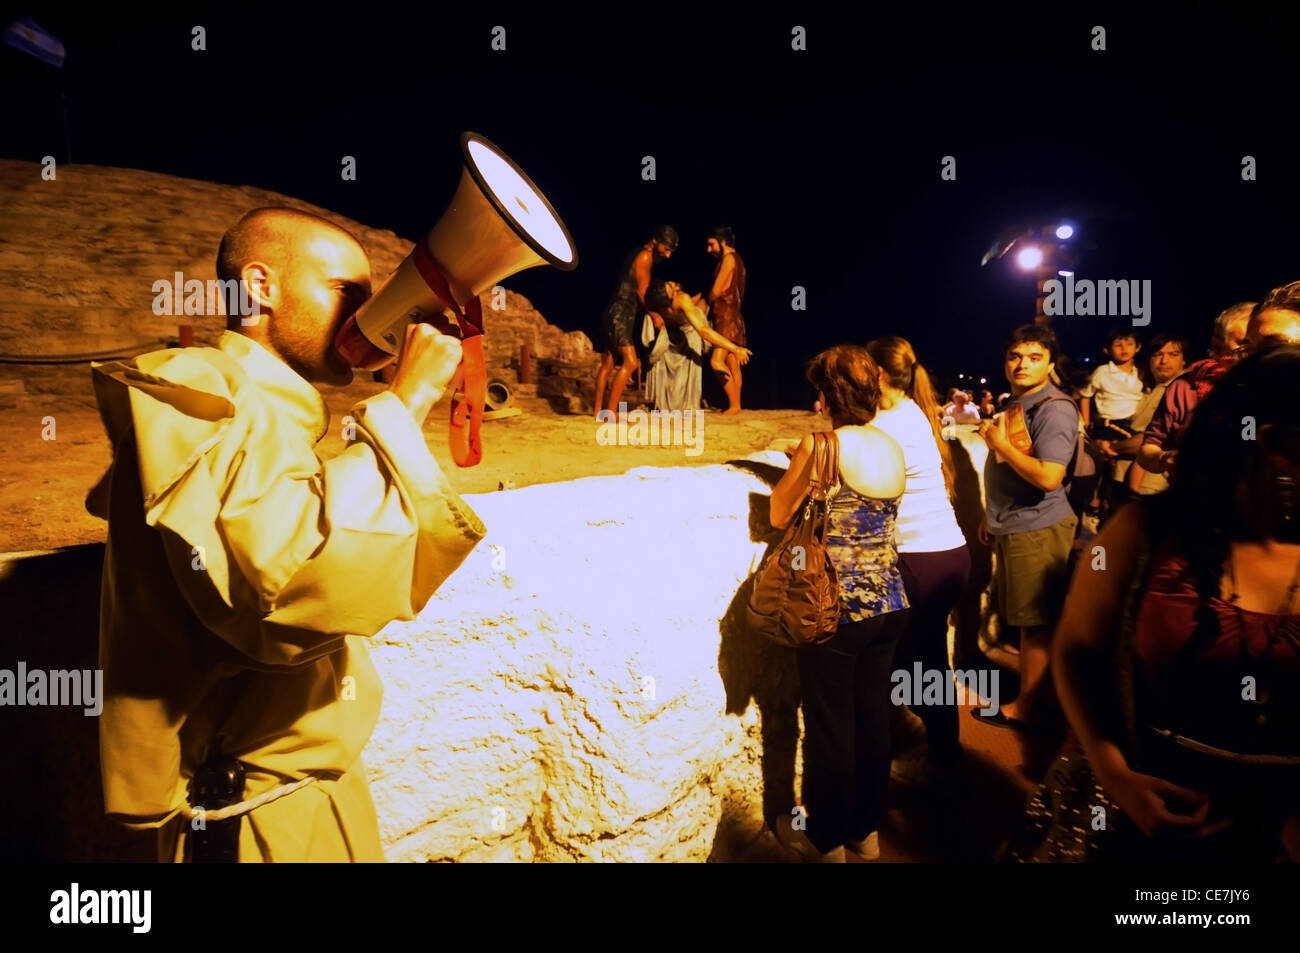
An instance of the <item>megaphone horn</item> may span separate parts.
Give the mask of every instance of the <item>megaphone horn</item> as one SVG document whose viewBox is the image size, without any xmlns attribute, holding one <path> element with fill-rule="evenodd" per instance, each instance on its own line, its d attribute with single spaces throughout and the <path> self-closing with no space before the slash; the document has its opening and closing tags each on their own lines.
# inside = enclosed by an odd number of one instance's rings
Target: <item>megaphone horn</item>
<svg viewBox="0 0 1300 953">
<path fill-rule="evenodd" d="M 515 273 L 546 263 L 568 272 L 577 267 L 577 253 L 570 234 L 548 201 L 523 171 L 487 138 L 466 131 L 460 138 L 465 163 L 456 193 L 440 219 L 364 305 L 341 328 L 334 342 L 339 353 L 357 369 L 376 370 L 390 363 L 399 351 L 408 323 L 423 320 L 450 329 L 440 318 L 448 311 L 456 317 L 464 350 L 461 366 L 450 387 L 464 389 L 464 401 L 453 398 L 450 439 L 453 456 L 459 466 L 474 466 L 481 458 L 480 430 L 486 387 L 482 310 L 477 296 Z"/>
</svg>

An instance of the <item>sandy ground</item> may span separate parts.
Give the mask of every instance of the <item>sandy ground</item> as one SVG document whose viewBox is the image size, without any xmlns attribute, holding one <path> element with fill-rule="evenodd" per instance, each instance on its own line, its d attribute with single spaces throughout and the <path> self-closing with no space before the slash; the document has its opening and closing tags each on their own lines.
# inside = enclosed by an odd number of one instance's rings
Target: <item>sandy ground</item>
<svg viewBox="0 0 1300 953">
<path fill-rule="evenodd" d="M 602 446 L 597 440 L 599 425 L 588 417 L 554 414 L 543 399 L 517 399 L 523 414 L 483 423 L 484 458 L 476 468 L 458 468 L 451 459 L 447 435 L 448 402 L 444 400 L 433 412 L 423 428 L 429 447 L 459 493 L 480 493 L 595 475 L 614 475 L 639 466 L 694 466 L 722 463 L 768 447 L 775 441 L 793 439 L 819 427 L 819 418 L 807 411 L 747 411 L 735 417 L 704 411 L 699 455 L 689 457 L 684 446 Z M 84 499 L 111 462 L 110 446 L 93 400 L 34 395 L 11 398 L 0 411 L 0 553 L 103 541 L 106 524 L 85 512 Z M 317 449 L 326 459 L 343 449 L 342 419 L 356 400 L 382 389 L 382 384 L 360 383 L 346 389 L 325 392 L 331 411 L 331 429 Z M 54 440 L 43 439 L 46 417 L 54 417 Z"/>
</svg>

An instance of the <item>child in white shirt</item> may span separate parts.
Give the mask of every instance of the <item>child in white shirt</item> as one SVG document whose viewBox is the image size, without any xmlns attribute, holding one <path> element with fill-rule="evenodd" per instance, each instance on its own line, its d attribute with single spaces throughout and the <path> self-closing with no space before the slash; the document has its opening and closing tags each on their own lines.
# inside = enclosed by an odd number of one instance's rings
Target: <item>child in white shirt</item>
<svg viewBox="0 0 1300 953">
<path fill-rule="evenodd" d="M 1110 332 L 1106 352 L 1111 361 L 1097 368 L 1088 384 L 1081 391 L 1082 418 L 1092 437 L 1098 440 L 1122 440 L 1132 436 L 1132 419 L 1145 388 L 1135 360 L 1142 346 L 1133 331 L 1123 329 Z"/>
</svg>

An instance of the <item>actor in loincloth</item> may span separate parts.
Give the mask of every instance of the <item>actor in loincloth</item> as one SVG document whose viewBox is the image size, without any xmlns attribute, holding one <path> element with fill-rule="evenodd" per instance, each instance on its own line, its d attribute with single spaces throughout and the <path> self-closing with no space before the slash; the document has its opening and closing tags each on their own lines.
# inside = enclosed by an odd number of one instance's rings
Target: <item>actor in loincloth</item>
<svg viewBox="0 0 1300 953">
<path fill-rule="evenodd" d="M 709 296 L 714 329 L 732 343 L 743 347 L 747 342 L 741 304 L 745 289 L 746 273 L 744 264 L 734 247 L 734 232 L 726 225 L 714 228 L 707 242 L 707 250 L 718 262 Z M 720 348 L 713 351 L 711 365 L 726 393 L 729 405 L 725 413 L 732 414 L 740 412 L 742 379 L 739 362 L 733 352 Z"/>
<path fill-rule="evenodd" d="M 635 323 L 645 305 L 645 292 L 651 281 L 653 266 L 670 258 L 680 240 L 674 228 L 666 225 L 658 227 L 649 240 L 625 259 L 616 288 L 604 312 L 602 326 L 605 344 L 596 380 L 592 414 L 598 419 L 603 408 L 616 413 L 627 381 L 640 365 L 634 343 Z M 614 369 L 616 353 L 620 358 L 618 369 L 610 381 L 610 374 Z M 652 313 L 655 325 L 662 328 L 662 317 Z"/>
</svg>

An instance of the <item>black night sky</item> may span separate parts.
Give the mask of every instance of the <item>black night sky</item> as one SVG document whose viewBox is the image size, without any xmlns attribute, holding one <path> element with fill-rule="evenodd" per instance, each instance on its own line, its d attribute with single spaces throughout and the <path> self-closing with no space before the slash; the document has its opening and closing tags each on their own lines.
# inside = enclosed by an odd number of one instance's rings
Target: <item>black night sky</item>
<svg viewBox="0 0 1300 953">
<path fill-rule="evenodd" d="M 980 256 L 1005 227 L 1070 213 L 1087 248 L 1077 269 L 1082 276 L 1152 280 L 1152 322 L 1142 332 L 1182 331 L 1199 357 L 1219 309 L 1300 277 L 1294 242 L 1300 161 L 1294 151 L 1292 35 L 1281 15 L 1187 5 L 1152 16 L 1107 8 L 946 13 L 926 5 L 912 12 L 819 10 L 803 4 L 748 15 L 742 6 L 603 5 L 599 11 L 473 4 L 420 14 L 384 5 L 211 11 L 178 3 L 161 13 L 85 12 L 69 3 L 35 3 L 19 11 L 62 39 L 69 54 L 61 72 L 2 47 L 4 120 L 0 155 L 31 160 L 66 154 L 59 97 L 66 96 L 72 160 L 276 189 L 414 240 L 440 216 L 460 176 L 459 132 L 472 129 L 495 141 L 530 174 L 564 219 L 579 246 L 579 270 L 534 269 L 507 281 L 560 326 L 598 336 L 599 316 L 624 255 L 662 221 L 677 227 L 684 243 L 663 273 L 701 291 L 713 270 L 703 244 L 710 225 L 732 223 L 751 276 L 744 310 L 755 355 L 746 375 L 747 405 L 770 408 L 810 403 L 802 363 L 825 345 L 904 334 L 945 385 L 958 373 L 987 374 L 1001 390 L 1000 345 L 1008 332 L 1034 315 L 1033 281 L 1004 260 L 981 269 Z M 1055 325 L 1071 358 L 1097 357 L 1111 318 L 1059 317 Z M 957 181 L 940 181 L 940 160 L 957 157 Z M 793 25 L 807 27 L 808 51 L 791 50 Z M 357 181 L 341 181 L 343 155 L 357 157 Z M 1090 50 L 1091 27 L 1107 28 L 1107 50 Z M 1259 181 L 1242 182 L 1241 161 L 1256 157 Z M 790 310 L 794 285 L 806 287 L 807 311 Z M 491 50 L 491 29 L 506 26 L 506 52 Z M 207 29 L 207 51 L 190 49 L 195 24 Z M 640 178 L 645 155 L 656 158 L 657 181 Z M 721 391 L 707 374 L 705 396 L 718 401 Z"/>
</svg>

